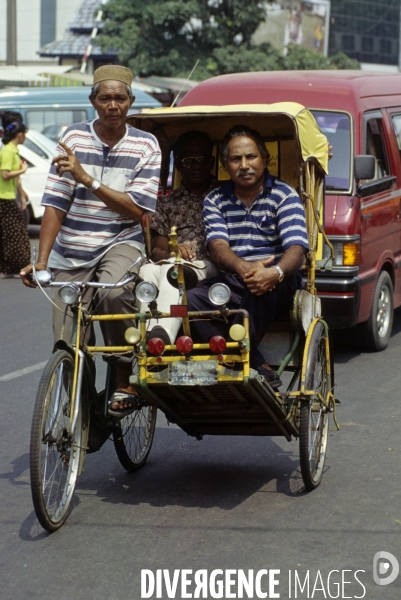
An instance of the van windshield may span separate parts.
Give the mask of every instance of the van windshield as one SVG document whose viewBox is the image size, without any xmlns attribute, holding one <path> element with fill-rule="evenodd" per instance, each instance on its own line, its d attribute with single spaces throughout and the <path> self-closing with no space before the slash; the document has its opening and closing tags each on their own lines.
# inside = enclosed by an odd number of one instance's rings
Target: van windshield
<svg viewBox="0 0 401 600">
<path fill-rule="evenodd" d="M 343 113 L 321 111 L 311 110 L 322 132 L 327 138 L 332 148 L 333 157 L 329 160 L 329 173 L 326 179 L 326 188 L 330 190 L 349 190 L 350 186 L 351 156 L 351 144 L 350 119 L 348 115 Z"/>
</svg>

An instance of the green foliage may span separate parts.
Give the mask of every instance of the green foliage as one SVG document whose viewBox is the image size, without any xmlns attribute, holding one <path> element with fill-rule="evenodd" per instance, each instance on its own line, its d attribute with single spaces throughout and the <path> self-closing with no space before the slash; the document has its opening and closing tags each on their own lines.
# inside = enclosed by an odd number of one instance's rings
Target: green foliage
<svg viewBox="0 0 401 600">
<path fill-rule="evenodd" d="M 116 49 L 121 63 L 131 68 L 135 75 L 156 75 L 186 77 L 199 59 L 194 78 L 200 80 L 219 74 L 250 71 L 300 69 L 356 68 L 356 61 L 351 61 L 344 55 L 327 59 L 317 52 L 298 46 L 290 46 L 286 57 L 270 45 L 252 46 L 251 37 L 258 25 L 265 17 L 263 2 L 256 0 L 162 0 L 111 0 L 104 6 L 105 26 L 99 40 L 104 49 Z"/>
</svg>

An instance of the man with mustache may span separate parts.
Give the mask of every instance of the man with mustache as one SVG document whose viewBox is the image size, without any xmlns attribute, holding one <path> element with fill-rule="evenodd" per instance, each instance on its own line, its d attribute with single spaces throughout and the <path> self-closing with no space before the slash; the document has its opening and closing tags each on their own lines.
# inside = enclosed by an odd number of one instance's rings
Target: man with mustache
<svg viewBox="0 0 401 600">
<path fill-rule="evenodd" d="M 250 316 L 251 366 L 264 376 L 273 388 L 278 388 L 282 382 L 266 362 L 257 347 L 275 316 L 278 307 L 290 310 L 295 291 L 302 285 L 300 269 L 309 246 L 307 236 L 304 209 L 296 190 L 280 179 L 271 175 L 267 168 L 267 152 L 260 133 L 240 124 L 232 128 L 226 135 L 220 150 L 221 161 L 231 179 L 205 197 L 203 213 L 208 247 L 212 260 L 223 272 L 218 276 L 200 283 L 198 287 L 188 292 L 189 311 L 213 310 L 213 306 L 208 299 L 208 290 L 213 283 L 221 282 L 229 286 L 232 293 L 228 308 L 248 310 Z M 196 340 L 207 341 L 216 334 L 226 337 L 228 328 L 223 320 L 200 320 L 191 322 L 191 330 Z"/>
<path fill-rule="evenodd" d="M 53 160 L 42 201 L 45 211 L 40 232 L 39 253 L 36 269 L 52 268 L 55 281 L 96 281 L 106 283 L 116 282 L 123 278 L 132 264 L 144 253 L 141 219 L 144 214 L 154 212 L 156 207 L 161 157 L 160 148 L 154 136 L 136 129 L 126 124 L 126 116 L 135 99 L 131 87 L 133 75 L 128 68 L 117 65 L 105 65 L 95 70 L 92 90 L 89 98 L 98 115 L 98 119 L 75 124 L 67 128 L 57 148 L 57 154 Z M 132 372 L 132 355 L 113 356 L 109 360 L 115 362 L 115 391 L 109 402 L 109 414 L 120 419 L 138 406 L 138 394 L 129 382 L 129 377 Z M 94 300 L 101 314 L 128 314 L 136 312 L 131 284 L 123 288 L 98 291 L 94 299 L 93 287 L 88 289 L 85 299 L 89 307 Z M 64 327 L 63 320 L 65 307 L 54 290 L 53 328 L 55 342 L 62 336 L 69 343 L 71 336 L 72 320 L 68 311 Z M 126 346 L 124 332 L 133 323 L 128 320 L 100 322 L 106 346 Z M 28 275 L 32 272 L 32 264 L 20 271 L 24 285 L 35 287 Z M 88 327 L 84 343 L 94 345 L 93 327 Z"/>
</svg>

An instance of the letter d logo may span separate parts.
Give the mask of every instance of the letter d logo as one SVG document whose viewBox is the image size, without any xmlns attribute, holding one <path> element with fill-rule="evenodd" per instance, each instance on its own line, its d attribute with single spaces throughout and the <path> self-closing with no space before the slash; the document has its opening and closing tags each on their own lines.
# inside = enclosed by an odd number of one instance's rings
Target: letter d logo
<svg viewBox="0 0 401 600">
<path fill-rule="evenodd" d="M 373 560 L 373 578 L 376 584 L 382 586 L 387 585 L 393 582 L 397 577 L 399 573 L 399 563 L 395 556 L 388 552 L 384 551 L 380 551 L 375 554 Z M 392 572 L 388 575 L 384 577 L 382 576 L 387 574 L 389 570 L 391 564 Z"/>
</svg>

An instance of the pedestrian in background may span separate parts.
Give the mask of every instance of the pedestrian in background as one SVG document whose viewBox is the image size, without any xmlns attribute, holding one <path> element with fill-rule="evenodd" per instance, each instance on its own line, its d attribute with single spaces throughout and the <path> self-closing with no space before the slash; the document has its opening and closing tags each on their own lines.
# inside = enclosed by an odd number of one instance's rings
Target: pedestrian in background
<svg viewBox="0 0 401 600">
<path fill-rule="evenodd" d="M 18 192 L 22 210 L 25 209 L 28 197 L 21 185 L 19 178 L 28 168 L 26 163 L 21 160 L 18 150 L 18 145 L 24 143 L 27 129 L 21 121 L 15 120 L 4 128 L 2 141 L 3 145 L 0 151 L 0 272 L 8 276 L 18 275 L 21 268 L 29 262 L 30 256 L 30 245 L 27 227 L 21 210 L 17 202 L 17 194 Z"/>
</svg>

